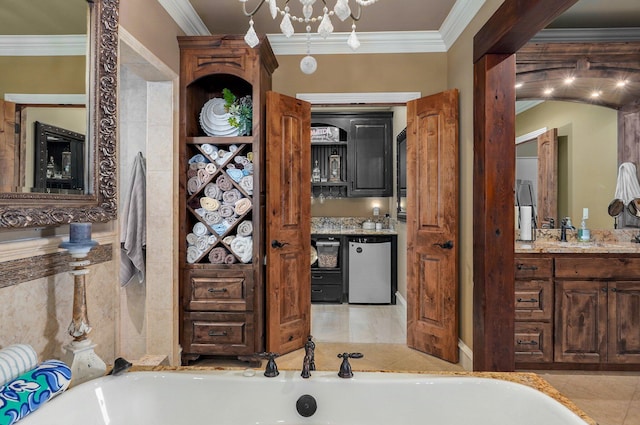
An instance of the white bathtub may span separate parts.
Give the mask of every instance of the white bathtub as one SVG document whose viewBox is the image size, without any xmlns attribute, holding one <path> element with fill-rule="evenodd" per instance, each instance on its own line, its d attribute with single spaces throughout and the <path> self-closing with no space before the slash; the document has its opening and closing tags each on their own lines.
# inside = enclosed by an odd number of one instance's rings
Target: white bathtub
<svg viewBox="0 0 640 425">
<path fill-rule="evenodd" d="M 313 372 L 311 379 L 301 379 L 299 371 L 282 371 L 277 378 L 267 378 L 258 370 L 254 376 L 245 376 L 242 370 L 215 371 L 211 370 L 192 371 L 129 372 L 117 377 L 109 376 L 84 383 L 65 392 L 19 422 L 20 425 L 251 425 L 301 424 L 320 425 L 551 425 L 586 425 L 585 421 L 554 399 L 528 386 L 503 380 L 474 377 L 372 372 L 356 372 L 353 379 L 340 379 L 335 372 Z M 303 417 L 296 411 L 296 401 L 304 394 L 314 396 L 318 408 L 311 417 Z"/>
</svg>

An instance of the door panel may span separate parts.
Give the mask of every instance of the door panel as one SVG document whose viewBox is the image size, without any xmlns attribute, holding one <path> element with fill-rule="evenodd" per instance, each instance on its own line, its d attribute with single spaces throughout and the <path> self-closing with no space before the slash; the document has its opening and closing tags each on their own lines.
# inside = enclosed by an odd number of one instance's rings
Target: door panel
<svg viewBox="0 0 640 425">
<path fill-rule="evenodd" d="M 558 176 L 557 168 L 558 158 L 558 148 L 557 129 L 554 128 L 537 137 L 538 151 L 538 197 L 537 202 L 538 206 L 537 217 L 538 227 L 540 227 L 542 222 L 552 218 L 559 221 L 557 204 Z"/>
<path fill-rule="evenodd" d="M 640 363 L 640 283 L 636 281 L 618 281 L 609 283 L 608 300 L 608 316 L 609 320 L 608 331 L 608 363 Z"/>
<path fill-rule="evenodd" d="M 0 170 L 3 170 L 0 174 L 0 191 L 5 192 L 14 192 L 19 183 L 19 167 L 15 165 L 18 164 L 20 159 L 16 137 L 16 104 L 11 102 L 0 100 Z"/>
<path fill-rule="evenodd" d="M 458 93 L 456 89 L 408 102 L 407 107 L 407 330 L 407 341 L 409 346 L 452 362 L 458 362 L 458 206 L 459 202 L 458 165 Z"/>
<path fill-rule="evenodd" d="M 273 92 L 267 92 L 267 141 L 266 145 L 267 181 L 266 218 L 267 266 L 266 297 L 267 331 L 266 350 L 283 354 L 302 347 L 310 333 L 311 290 L 310 285 L 310 177 L 310 103 Z"/>
</svg>

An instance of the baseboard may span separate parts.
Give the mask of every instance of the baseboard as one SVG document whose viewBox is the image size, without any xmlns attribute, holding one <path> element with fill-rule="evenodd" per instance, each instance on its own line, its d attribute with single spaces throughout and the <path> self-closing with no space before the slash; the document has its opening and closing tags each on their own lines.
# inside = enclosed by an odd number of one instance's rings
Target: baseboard
<svg viewBox="0 0 640 425">
<path fill-rule="evenodd" d="M 464 370 L 469 371 L 473 371 L 473 353 L 472 349 L 465 344 L 462 340 L 458 340 L 459 356 L 459 362 L 460 366 L 462 366 Z"/>
<path fill-rule="evenodd" d="M 400 293 L 401 292 L 397 292 L 395 293 L 396 299 L 396 304 L 401 304 L 406 310 L 407 305 L 406 300 Z"/>
</svg>

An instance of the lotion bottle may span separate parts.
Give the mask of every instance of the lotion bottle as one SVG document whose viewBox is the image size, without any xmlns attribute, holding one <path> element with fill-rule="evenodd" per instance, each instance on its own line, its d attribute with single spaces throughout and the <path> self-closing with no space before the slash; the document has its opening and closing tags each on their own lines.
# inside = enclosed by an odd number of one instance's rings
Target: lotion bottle
<svg viewBox="0 0 640 425">
<path fill-rule="evenodd" d="M 588 242 L 590 239 L 590 231 L 586 226 L 586 221 L 588 218 L 588 208 L 583 208 L 583 215 L 581 223 L 580 228 L 578 231 L 578 240 Z"/>
</svg>

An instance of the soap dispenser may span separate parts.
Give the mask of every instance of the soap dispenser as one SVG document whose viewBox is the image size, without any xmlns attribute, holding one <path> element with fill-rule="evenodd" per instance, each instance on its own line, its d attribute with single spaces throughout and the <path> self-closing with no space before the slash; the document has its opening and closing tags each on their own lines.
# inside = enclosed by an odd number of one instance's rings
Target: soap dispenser
<svg viewBox="0 0 640 425">
<path fill-rule="evenodd" d="M 584 241 L 586 242 L 590 240 L 590 231 L 586 226 L 586 221 L 588 218 L 588 208 L 583 208 L 583 214 L 581 224 L 579 229 L 578 230 L 578 240 L 580 241 Z"/>
</svg>

